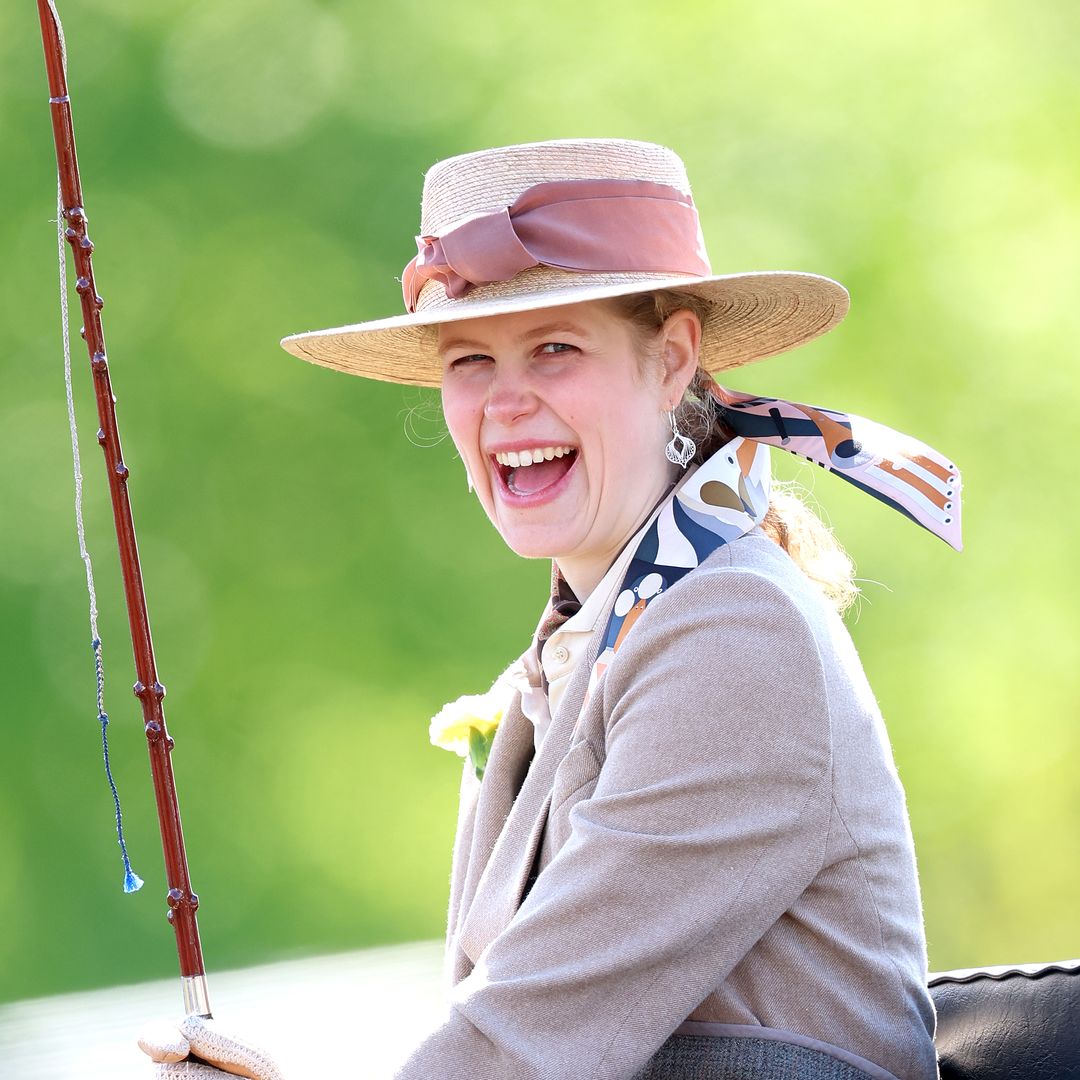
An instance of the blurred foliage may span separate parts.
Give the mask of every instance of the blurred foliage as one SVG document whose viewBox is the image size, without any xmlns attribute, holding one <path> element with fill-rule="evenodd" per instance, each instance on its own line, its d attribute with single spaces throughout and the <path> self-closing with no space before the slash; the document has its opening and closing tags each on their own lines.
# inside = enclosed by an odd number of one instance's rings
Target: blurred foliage
<svg viewBox="0 0 1080 1080">
<path fill-rule="evenodd" d="M 398 272 L 412 252 L 422 171 L 441 156 L 487 145 L 561 136 L 620 135 L 670 143 L 687 159 L 716 269 L 799 268 L 832 274 L 852 288 L 854 309 L 843 328 L 796 353 L 733 374 L 732 385 L 850 409 L 913 433 L 954 455 L 965 469 L 967 549 L 962 558 L 841 484 L 806 474 L 861 570 L 865 598 L 850 623 L 891 728 L 919 849 L 932 967 L 1049 959 L 1076 953 L 1078 762 L 1075 541 L 1080 515 L 1068 443 L 1078 402 L 1080 239 L 1080 8 L 1070 0 L 960 0 L 881 6 L 826 0 L 620 5 L 599 0 L 549 0 L 544 4 L 396 2 L 63 0 L 74 113 L 134 503 L 191 860 L 210 967 L 441 934 L 459 761 L 427 745 L 427 719 L 448 699 L 483 688 L 524 645 L 546 592 L 547 568 L 509 555 L 472 501 L 439 419 L 437 398 L 306 367 L 277 348 L 280 335 L 399 311 Z M 90 535 L 99 582 L 115 763 L 134 863 L 148 887 L 125 897 L 99 749 L 83 580 L 75 544 L 56 294 L 52 148 L 35 8 L 24 0 L 0 8 L 0 301 L 5 338 L 0 405 L 0 590 L 5 742 L 0 778 L 0 1000 L 141 979 L 175 970 L 155 824 L 85 357 L 75 339 Z"/>
</svg>

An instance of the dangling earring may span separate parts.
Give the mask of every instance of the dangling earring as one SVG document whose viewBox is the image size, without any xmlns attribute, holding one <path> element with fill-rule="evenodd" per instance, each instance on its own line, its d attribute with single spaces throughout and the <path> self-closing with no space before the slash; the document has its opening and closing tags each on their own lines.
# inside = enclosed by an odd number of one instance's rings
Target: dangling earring
<svg viewBox="0 0 1080 1080">
<path fill-rule="evenodd" d="M 672 439 L 666 444 L 665 453 L 669 461 L 681 467 L 685 468 L 698 451 L 695 441 L 679 431 L 674 410 L 669 410 L 667 415 L 669 420 L 672 432 Z"/>
<path fill-rule="evenodd" d="M 466 467 L 467 489 L 469 494 L 472 494 L 474 491 L 474 487 L 472 479 L 471 474 Z"/>
</svg>

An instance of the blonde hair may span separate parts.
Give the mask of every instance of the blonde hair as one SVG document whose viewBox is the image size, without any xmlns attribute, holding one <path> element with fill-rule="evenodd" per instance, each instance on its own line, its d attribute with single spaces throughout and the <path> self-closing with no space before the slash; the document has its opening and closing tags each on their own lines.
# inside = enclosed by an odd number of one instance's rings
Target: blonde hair
<svg viewBox="0 0 1080 1080">
<path fill-rule="evenodd" d="M 766 535 L 780 546 L 842 614 L 858 596 L 853 563 L 829 529 L 797 493 L 800 485 L 790 482 L 773 483 L 769 507 L 761 526 Z M 711 308 L 710 302 L 691 293 L 658 290 L 652 292 L 615 298 L 611 301 L 618 313 L 630 322 L 637 332 L 644 366 L 652 361 L 650 347 L 654 338 L 669 316 L 679 310 L 690 310 L 705 324 Z M 680 430 L 695 441 L 698 449 L 692 463 L 701 463 L 736 434 L 725 422 L 718 403 L 708 389 L 714 377 L 699 367 L 675 413 Z"/>
</svg>

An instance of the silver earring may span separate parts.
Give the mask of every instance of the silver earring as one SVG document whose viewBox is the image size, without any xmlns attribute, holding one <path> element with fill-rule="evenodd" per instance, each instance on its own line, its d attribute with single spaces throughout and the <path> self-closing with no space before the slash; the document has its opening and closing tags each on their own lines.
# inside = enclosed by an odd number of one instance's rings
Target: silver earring
<svg viewBox="0 0 1080 1080">
<path fill-rule="evenodd" d="M 666 444 L 665 453 L 669 461 L 681 467 L 685 468 L 695 455 L 698 447 L 693 439 L 679 431 L 674 410 L 671 410 L 667 413 L 672 432 L 672 439 Z"/>
<path fill-rule="evenodd" d="M 466 467 L 467 489 L 469 494 L 472 494 L 474 491 L 474 487 L 471 474 Z"/>
</svg>

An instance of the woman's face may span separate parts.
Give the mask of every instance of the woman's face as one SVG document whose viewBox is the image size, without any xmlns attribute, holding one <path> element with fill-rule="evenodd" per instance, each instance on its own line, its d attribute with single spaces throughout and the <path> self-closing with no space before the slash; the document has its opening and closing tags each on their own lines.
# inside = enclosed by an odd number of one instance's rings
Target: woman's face
<svg viewBox="0 0 1080 1080">
<path fill-rule="evenodd" d="M 633 328 L 609 303 L 601 301 L 463 321 L 439 327 L 439 351 L 443 361 L 442 402 L 447 425 L 485 511 L 510 548 L 524 557 L 553 557 L 580 598 L 593 589 L 619 551 L 672 481 L 675 472 L 663 453 L 670 432 L 664 412 L 681 397 L 696 365 L 698 323 L 687 311 L 671 317 L 657 339 L 657 359 L 642 365 Z"/>
</svg>

